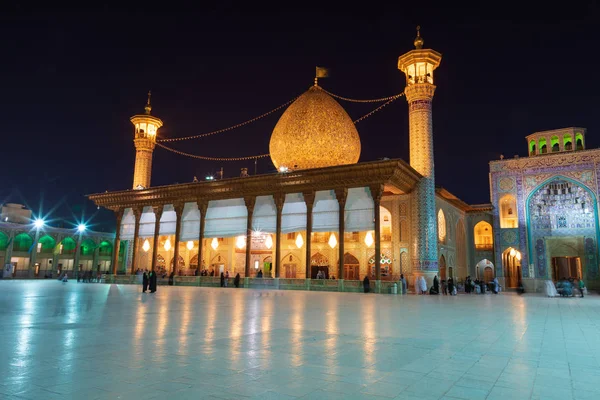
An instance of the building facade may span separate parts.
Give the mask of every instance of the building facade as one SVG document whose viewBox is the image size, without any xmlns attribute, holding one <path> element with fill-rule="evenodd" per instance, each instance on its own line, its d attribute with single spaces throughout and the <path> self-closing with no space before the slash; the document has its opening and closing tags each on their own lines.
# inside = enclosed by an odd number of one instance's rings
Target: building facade
<svg viewBox="0 0 600 400">
<path fill-rule="evenodd" d="M 113 257 L 114 234 L 86 230 L 82 231 L 77 228 L 69 229 L 51 227 L 40 223 L 36 224 L 32 217 L 30 210 L 19 204 L 7 203 L 2 206 L 0 229 L 0 263 L 4 266 L 2 278 L 34 278 L 57 277 L 66 271 L 70 278 L 83 271 L 90 271 L 104 273 L 109 271 Z M 121 251 L 121 261 L 126 254 Z"/>
<path fill-rule="evenodd" d="M 599 287 L 598 256 L 598 197 L 600 170 L 600 149 L 586 150 L 585 145 L 586 129 L 573 127 L 540 132 L 527 136 L 528 157 L 498 160 L 490 162 L 490 180 L 494 219 L 496 274 L 502 277 L 506 287 L 514 287 L 521 276 L 525 285 L 537 290 L 543 280 L 550 279 L 555 281 L 564 278 L 584 278 L 588 287 L 595 288 Z"/>
</svg>

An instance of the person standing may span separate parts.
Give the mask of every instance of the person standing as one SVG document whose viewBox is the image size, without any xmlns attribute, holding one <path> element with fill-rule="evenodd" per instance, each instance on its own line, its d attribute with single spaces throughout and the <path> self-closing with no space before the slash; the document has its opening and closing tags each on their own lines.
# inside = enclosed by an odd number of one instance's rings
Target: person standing
<svg viewBox="0 0 600 400">
<path fill-rule="evenodd" d="M 584 282 L 582 278 L 580 278 L 579 281 L 579 285 L 578 285 L 581 296 L 579 297 L 583 298 L 584 296 L 584 290 L 585 286 Z"/>
<path fill-rule="evenodd" d="M 454 282 L 452 277 L 451 276 L 448 280 L 448 289 L 449 295 L 453 295 L 454 287 Z"/>
<path fill-rule="evenodd" d="M 226 270 L 224 282 L 225 287 L 228 287 L 229 272 L 227 271 Z"/>
<path fill-rule="evenodd" d="M 447 287 L 446 280 L 442 280 L 441 282 L 442 292 L 443 295 L 447 295 Z"/>
<path fill-rule="evenodd" d="M 225 286 L 225 277 L 223 272 L 221 272 L 220 277 L 220 286 L 223 287 Z"/>
<path fill-rule="evenodd" d="M 147 293 L 146 292 L 148 288 L 148 275 L 146 270 L 144 270 L 142 279 L 143 293 Z"/>
<path fill-rule="evenodd" d="M 363 281 L 364 294 L 365 293 L 369 293 L 370 289 L 370 282 L 367 275 L 366 275 Z"/>
<path fill-rule="evenodd" d="M 402 294 L 406 294 L 407 292 L 407 282 L 403 274 L 401 274 L 401 280 Z"/>
<path fill-rule="evenodd" d="M 419 285 L 421 293 L 422 294 L 424 295 L 427 294 L 427 284 L 423 276 L 422 275 L 419 279 Z"/>
<path fill-rule="evenodd" d="M 157 276 L 155 271 L 151 271 L 149 274 L 149 285 L 150 293 L 155 293 L 157 289 Z"/>
<path fill-rule="evenodd" d="M 236 288 L 239 288 L 240 279 L 240 275 L 241 274 L 237 273 L 234 279 L 234 284 Z"/>
</svg>

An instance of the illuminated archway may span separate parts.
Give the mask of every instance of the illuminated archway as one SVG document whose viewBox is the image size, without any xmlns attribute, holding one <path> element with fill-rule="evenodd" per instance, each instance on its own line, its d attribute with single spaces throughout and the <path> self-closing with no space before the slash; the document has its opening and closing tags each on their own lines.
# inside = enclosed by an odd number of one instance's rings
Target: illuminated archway
<svg viewBox="0 0 600 400">
<path fill-rule="evenodd" d="M 514 195 L 508 194 L 503 196 L 500 200 L 500 228 L 518 228 L 518 215 L 516 199 Z"/>
<path fill-rule="evenodd" d="M 491 251 L 493 248 L 493 230 L 491 224 L 485 221 L 480 221 L 475 225 L 474 230 L 474 238 L 475 246 L 476 250 L 487 251 Z"/>
<path fill-rule="evenodd" d="M 16 235 L 13 240 L 13 251 L 16 252 L 28 252 L 31 247 L 33 244 L 33 238 L 27 234 L 25 233 L 21 233 L 17 235 Z"/>
<path fill-rule="evenodd" d="M 437 218 L 438 220 L 438 238 L 439 242 L 445 242 L 446 238 L 447 231 L 445 214 L 444 213 L 442 209 L 439 209 Z"/>
<path fill-rule="evenodd" d="M 52 236 L 48 235 L 43 235 L 45 236 L 40 237 L 38 241 L 38 243 L 42 245 L 41 246 L 40 253 L 52 253 L 56 246 L 56 242 L 54 238 Z"/>
</svg>

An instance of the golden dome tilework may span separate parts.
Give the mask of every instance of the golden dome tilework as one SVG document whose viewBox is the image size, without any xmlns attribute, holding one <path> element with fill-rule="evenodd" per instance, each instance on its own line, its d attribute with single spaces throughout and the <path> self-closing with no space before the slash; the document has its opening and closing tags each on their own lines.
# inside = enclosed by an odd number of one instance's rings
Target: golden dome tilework
<svg viewBox="0 0 600 400">
<path fill-rule="evenodd" d="M 272 162 L 278 169 L 282 166 L 293 170 L 317 168 L 357 163 L 359 159 L 361 150 L 360 138 L 353 122 L 341 105 L 317 86 L 313 86 L 288 107 L 279 120 L 273 131 L 269 145 Z"/>
</svg>

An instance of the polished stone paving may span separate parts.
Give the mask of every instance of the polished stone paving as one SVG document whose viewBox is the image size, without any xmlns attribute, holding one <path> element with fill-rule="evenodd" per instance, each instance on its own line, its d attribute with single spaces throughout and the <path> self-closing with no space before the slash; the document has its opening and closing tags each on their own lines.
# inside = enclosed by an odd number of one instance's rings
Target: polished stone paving
<svg viewBox="0 0 600 400">
<path fill-rule="evenodd" d="M 600 297 L 592 295 L 581 298 L 553 298 L 505 293 L 499 295 L 415 296 L 203 288 L 159 287 L 156 294 L 142 294 L 137 286 L 51 281 L 0 281 L 0 326 L 3 337 L 0 348 L 0 399 L 290 399 L 294 398 L 311 399 L 600 399 Z"/>
</svg>

